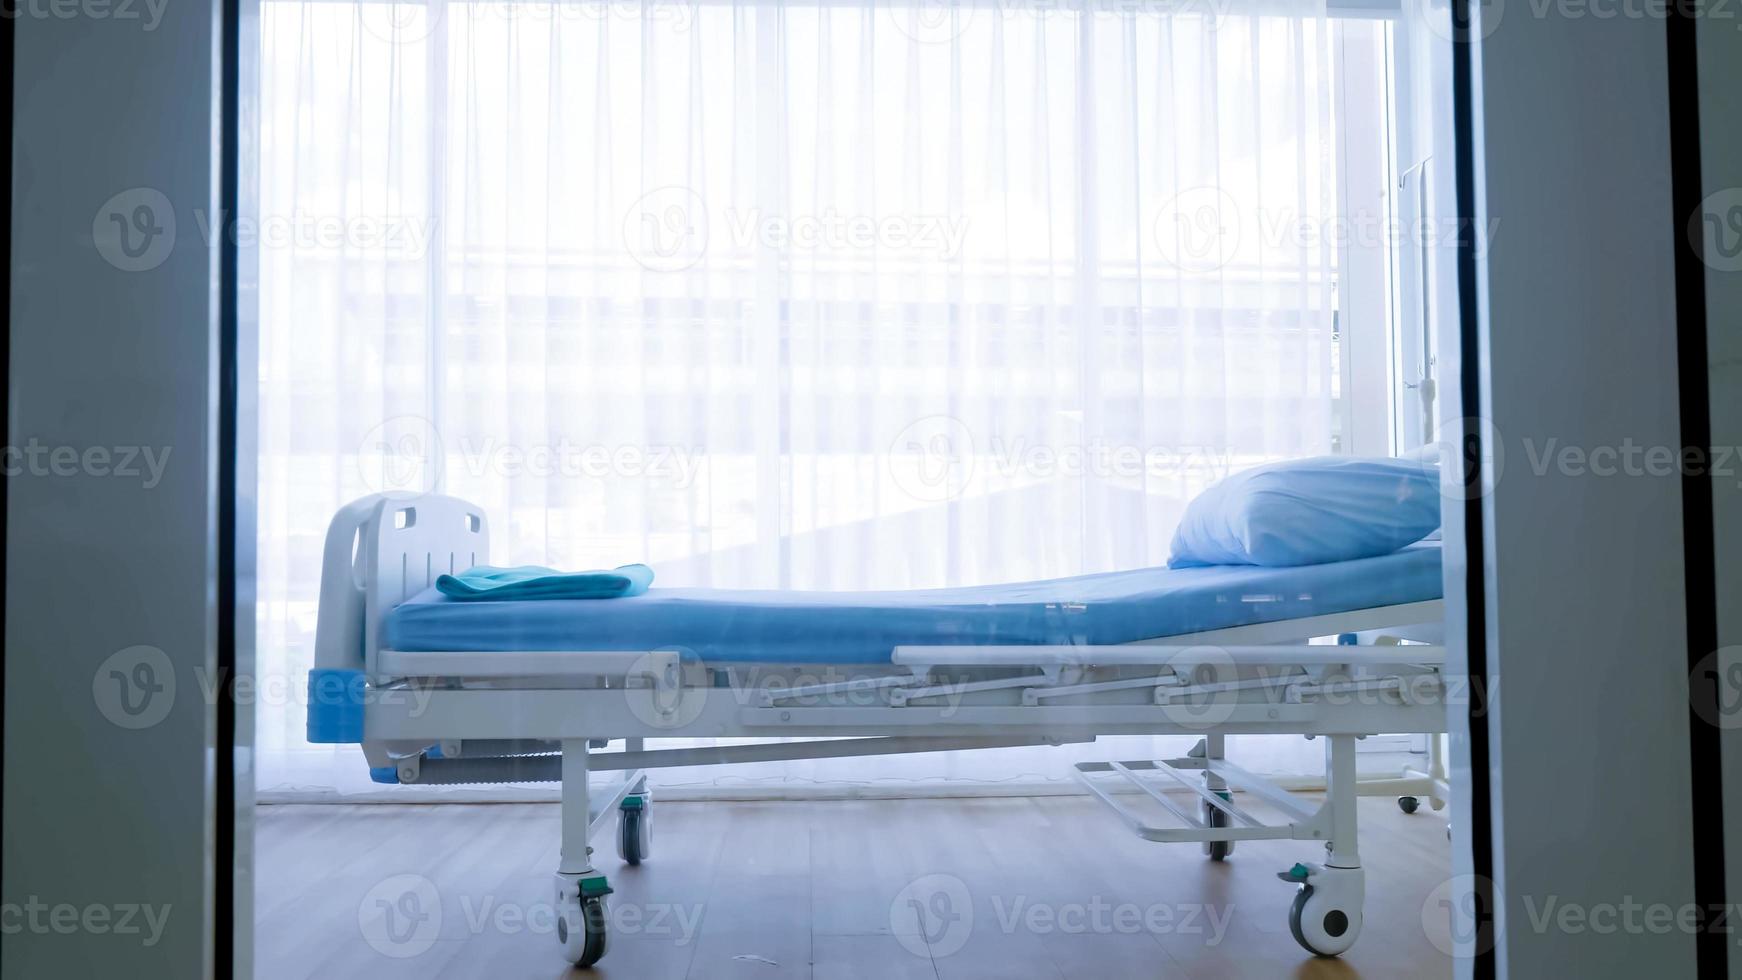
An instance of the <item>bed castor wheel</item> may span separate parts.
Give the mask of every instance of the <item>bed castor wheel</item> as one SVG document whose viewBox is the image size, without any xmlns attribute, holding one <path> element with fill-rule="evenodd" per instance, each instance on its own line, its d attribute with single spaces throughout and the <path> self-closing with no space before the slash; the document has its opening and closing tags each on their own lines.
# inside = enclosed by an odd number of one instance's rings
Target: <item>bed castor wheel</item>
<svg viewBox="0 0 1742 980">
<path fill-rule="evenodd" d="M 607 907 L 605 898 L 601 896 L 587 899 L 563 910 L 557 921 L 557 937 L 563 943 L 565 956 L 574 966 L 585 968 L 596 964 L 608 951 Z"/>
<path fill-rule="evenodd" d="M 563 947 L 566 960 L 577 967 L 586 968 L 595 964 L 607 953 L 609 945 L 607 896 L 610 892 L 603 877 L 572 881 L 559 878 L 556 924 L 556 937 Z"/>
<path fill-rule="evenodd" d="M 1234 841 L 1206 841 L 1203 846 L 1204 852 L 1211 861 L 1223 861 L 1233 853 Z M 1230 825 L 1227 813 L 1206 802 L 1202 804 L 1205 827 L 1225 827 Z M 1227 799 L 1227 794 L 1223 793 L 1222 798 Z"/>
<path fill-rule="evenodd" d="M 1336 957 L 1351 948 L 1358 937 L 1363 922 L 1364 873 L 1360 868 L 1344 869 L 1297 865 L 1291 871 L 1278 875 L 1286 881 L 1297 881 L 1299 886 L 1289 912 L 1289 931 L 1303 949 L 1319 957 Z"/>
<path fill-rule="evenodd" d="M 1402 796 L 1397 799 L 1398 806 L 1403 813 L 1408 814 L 1412 814 L 1416 812 L 1420 804 L 1419 798 L 1412 796 Z"/>
<path fill-rule="evenodd" d="M 618 856 L 626 863 L 632 866 L 641 864 L 651 854 L 651 799 L 643 797 L 627 797 L 621 805 L 617 839 Z"/>
</svg>

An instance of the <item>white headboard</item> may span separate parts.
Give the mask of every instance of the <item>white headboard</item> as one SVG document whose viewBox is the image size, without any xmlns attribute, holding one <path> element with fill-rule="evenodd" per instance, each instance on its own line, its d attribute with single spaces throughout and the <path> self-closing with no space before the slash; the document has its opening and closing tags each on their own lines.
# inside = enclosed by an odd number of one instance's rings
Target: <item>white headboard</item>
<svg viewBox="0 0 1742 980">
<path fill-rule="evenodd" d="M 375 494 L 342 507 L 329 526 L 324 550 L 316 642 L 316 667 L 375 670 L 381 623 L 387 612 L 434 583 L 439 574 L 460 572 L 486 561 L 489 553 L 488 523 L 483 510 L 467 502 L 442 495 Z"/>
</svg>

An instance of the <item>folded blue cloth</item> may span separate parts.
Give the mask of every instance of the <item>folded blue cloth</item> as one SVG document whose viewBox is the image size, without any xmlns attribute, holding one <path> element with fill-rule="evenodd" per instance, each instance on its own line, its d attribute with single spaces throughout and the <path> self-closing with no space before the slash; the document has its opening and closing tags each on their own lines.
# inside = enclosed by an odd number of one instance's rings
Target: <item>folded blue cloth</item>
<svg viewBox="0 0 1742 980">
<path fill-rule="evenodd" d="M 496 601 L 550 599 L 605 599 L 642 595 L 653 580 L 653 570 L 645 564 L 628 564 L 609 571 L 603 570 L 567 573 L 540 566 L 524 566 L 508 568 L 477 566 L 455 575 L 442 574 L 436 581 L 436 589 L 452 599 L 470 601 Z"/>
</svg>

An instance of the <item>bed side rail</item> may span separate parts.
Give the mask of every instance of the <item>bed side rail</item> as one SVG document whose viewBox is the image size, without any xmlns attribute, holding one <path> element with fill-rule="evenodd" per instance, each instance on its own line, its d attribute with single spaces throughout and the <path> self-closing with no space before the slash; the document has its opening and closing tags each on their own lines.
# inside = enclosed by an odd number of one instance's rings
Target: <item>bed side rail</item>
<svg viewBox="0 0 1742 980">
<path fill-rule="evenodd" d="M 591 756 L 591 772 L 613 771 L 640 772 L 647 769 L 914 754 L 936 752 L 1090 743 L 1094 736 L 965 737 L 961 736 L 896 736 L 814 739 L 763 744 L 733 744 L 653 750 L 633 748 Z M 561 782 L 561 741 L 537 740 L 455 740 L 419 754 L 395 759 L 393 771 L 382 770 L 371 773 L 376 782 L 432 785 Z"/>
<path fill-rule="evenodd" d="M 1039 646 L 1035 645 L 902 645 L 895 648 L 891 659 L 897 664 L 910 667 L 964 666 L 987 667 L 1082 665 L 1115 666 L 1170 666 L 1202 664 L 1236 666 L 1383 665 L 1404 664 L 1440 666 L 1447 654 L 1443 646 L 1413 645 L 1356 646 L 1339 644 L 1211 645 L 1122 644 L 1118 645 Z"/>
</svg>

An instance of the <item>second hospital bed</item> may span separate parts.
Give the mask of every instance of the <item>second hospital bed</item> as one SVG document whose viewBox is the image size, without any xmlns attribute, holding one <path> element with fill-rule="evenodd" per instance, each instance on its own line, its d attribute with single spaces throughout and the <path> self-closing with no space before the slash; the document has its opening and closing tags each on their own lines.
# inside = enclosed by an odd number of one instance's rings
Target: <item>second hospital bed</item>
<svg viewBox="0 0 1742 980">
<path fill-rule="evenodd" d="M 663 589 L 611 600 L 454 601 L 432 588 L 435 577 L 484 563 L 489 527 L 480 508 L 433 493 L 415 498 L 369 497 L 342 508 L 328 531 L 310 696 L 309 740 L 360 743 L 375 780 L 399 784 L 560 781 L 563 807 L 561 856 L 556 878 L 557 933 L 569 961 L 586 966 L 606 953 L 608 880 L 592 863 L 588 841 L 616 815 L 618 854 L 632 864 L 649 856 L 652 809 L 644 771 L 650 768 L 1083 742 L 1105 735 L 1199 735 L 1197 749 L 1182 759 L 1079 763 L 1076 776 L 1136 832 L 1151 840 L 1201 842 L 1212 859 L 1225 859 L 1239 840 L 1288 838 L 1323 842 L 1324 860 L 1300 862 L 1280 875 L 1298 887 L 1288 925 L 1303 948 L 1323 956 L 1348 950 L 1361 930 L 1364 883 L 1356 840 L 1356 795 L 1396 795 L 1408 810 L 1419 796 L 1438 804 L 1448 793 L 1436 750 L 1427 769 L 1386 780 L 1356 782 L 1355 740 L 1373 733 L 1442 733 L 1446 728 L 1439 548 L 1426 542 L 1377 558 L 1280 568 L 1248 566 L 1134 570 L 1011 585 L 869 593 Z M 1225 759 L 1226 734 L 1295 734 L 1324 739 L 1326 798 L 1313 806 Z M 649 750 L 646 738 L 771 738 L 783 742 Z M 589 774 L 609 770 L 622 778 L 595 786 Z M 624 751 L 595 752 L 618 738 Z"/>
</svg>

